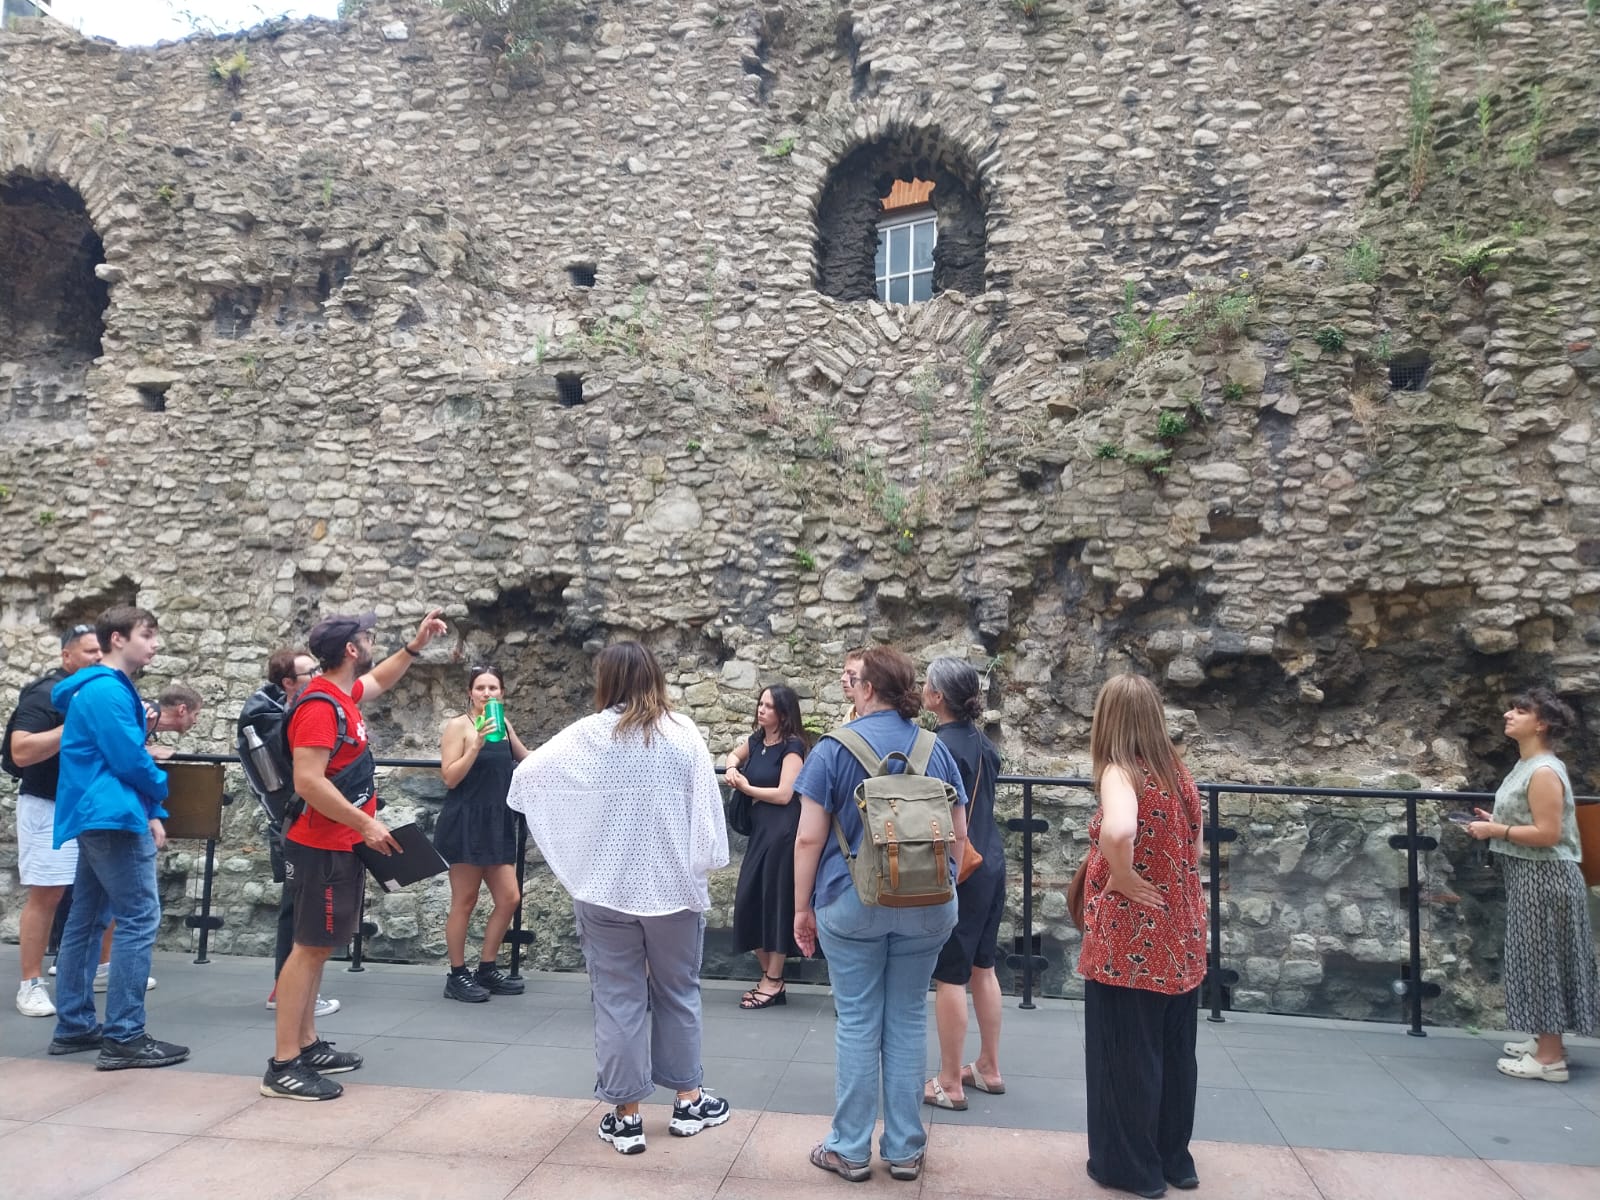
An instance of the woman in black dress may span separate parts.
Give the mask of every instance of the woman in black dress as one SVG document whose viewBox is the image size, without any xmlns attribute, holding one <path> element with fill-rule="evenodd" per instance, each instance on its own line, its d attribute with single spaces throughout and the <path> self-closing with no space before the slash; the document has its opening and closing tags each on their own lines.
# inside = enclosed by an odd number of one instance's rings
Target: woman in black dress
<svg viewBox="0 0 1600 1200">
<path fill-rule="evenodd" d="M 946 655 L 930 662 L 923 692 L 923 706 L 939 720 L 936 735 L 954 756 L 969 798 L 967 816 L 969 841 L 984 861 L 957 887 L 958 921 L 932 972 L 936 987 L 935 1009 L 940 1043 L 940 1071 L 926 1084 L 924 1102 L 945 1109 L 967 1109 L 966 1087 L 998 1095 L 1006 1090 L 997 1057 L 1001 1031 L 1002 993 L 996 974 L 998 933 L 1005 906 L 1004 845 L 994 816 L 995 782 L 1000 766 L 999 752 L 974 722 L 982 715 L 981 680 L 971 664 Z M 961 1064 L 967 1026 L 966 991 L 970 986 L 981 1045 L 975 1061 Z"/>
<path fill-rule="evenodd" d="M 741 998 L 741 1008 L 754 1010 L 787 1003 L 783 973 L 786 957 L 801 954 L 793 939 L 794 908 L 793 857 L 800 807 L 792 788 L 807 751 L 797 694 L 789 687 L 774 684 L 761 692 L 753 733 L 726 757 L 725 783 L 752 798 L 752 825 L 736 891 L 733 928 L 736 950 L 754 950 L 764 978 Z"/>
<path fill-rule="evenodd" d="M 504 684 L 500 670 L 492 666 L 474 667 L 469 676 L 470 711 L 449 721 L 444 728 L 441 751 L 441 775 L 449 790 L 436 825 L 434 842 L 441 855 L 450 863 L 451 904 L 445 930 L 450 966 L 443 995 L 464 1002 L 484 1002 L 493 994 L 514 995 L 524 992 L 524 983 L 512 979 L 496 964 L 500 943 L 521 901 L 516 875 L 516 814 L 506 804 L 513 768 L 529 753 L 507 720 L 499 731 L 484 712 L 490 701 L 503 702 Z M 465 948 L 470 921 L 484 883 L 489 887 L 494 906 L 487 920 L 481 957 L 475 972 L 465 966 Z"/>
</svg>

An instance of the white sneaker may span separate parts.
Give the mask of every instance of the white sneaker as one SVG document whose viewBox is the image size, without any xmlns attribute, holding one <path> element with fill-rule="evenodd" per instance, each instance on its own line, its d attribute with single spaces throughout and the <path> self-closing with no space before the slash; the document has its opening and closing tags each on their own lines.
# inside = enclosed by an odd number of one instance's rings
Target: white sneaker
<svg viewBox="0 0 1600 1200">
<path fill-rule="evenodd" d="M 1497 1061 L 1497 1068 L 1500 1073 L 1515 1078 L 1556 1082 L 1567 1082 L 1569 1078 L 1568 1066 L 1565 1060 L 1550 1064 L 1541 1063 L 1530 1054 L 1524 1054 L 1518 1058 L 1503 1058 Z"/>
<path fill-rule="evenodd" d="M 57 973 L 57 966 L 53 963 L 48 969 L 48 976 L 55 976 Z"/>
<path fill-rule="evenodd" d="M 56 1009 L 41 978 L 21 981 L 16 998 L 16 1008 L 24 1017 L 48 1017 L 56 1014 Z"/>
<path fill-rule="evenodd" d="M 1536 1053 L 1538 1046 L 1537 1038 L 1530 1038 L 1524 1041 L 1512 1042 L 1505 1042 L 1502 1047 L 1504 1055 L 1513 1058 L 1519 1058 L 1525 1055 L 1532 1055 Z"/>
<path fill-rule="evenodd" d="M 104 993 L 108 990 L 109 971 L 97 970 L 93 983 L 93 991 L 97 993 Z M 146 991 L 154 990 L 157 986 L 157 980 L 153 977 L 147 977 Z"/>
<path fill-rule="evenodd" d="M 338 999 L 325 998 L 319 994 L 316 1000 L 314 1011 L 314 1017 L 326 1017 L 338 1012 L 341 1007 L 341 1003 Z M 277 1007 L 276 994 L 276 988 L 266 1001 L 265 1006 L 268 1011 L 276 1011 Z"/>
</svg>

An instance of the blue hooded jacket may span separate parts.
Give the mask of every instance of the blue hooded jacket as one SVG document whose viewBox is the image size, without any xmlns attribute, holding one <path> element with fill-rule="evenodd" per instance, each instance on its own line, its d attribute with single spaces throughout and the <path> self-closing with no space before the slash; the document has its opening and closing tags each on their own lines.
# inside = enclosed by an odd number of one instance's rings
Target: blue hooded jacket
<svg viewBox="0 0 1600 1200">
<path fill-rule="evenodd" d="M 167 778 L 146 749 L 146 717 L 144 705 L 127 674 L 102 664 L 83 668 L 60 682 L 51 691 L 51 704 L 65 716 L 59 757 L 60 767 L 55 806 L 54 843 L 57 848 L 87 830 L 121 830 L 146 833 L 150 819 L 166 817 Z"/>
</svg>

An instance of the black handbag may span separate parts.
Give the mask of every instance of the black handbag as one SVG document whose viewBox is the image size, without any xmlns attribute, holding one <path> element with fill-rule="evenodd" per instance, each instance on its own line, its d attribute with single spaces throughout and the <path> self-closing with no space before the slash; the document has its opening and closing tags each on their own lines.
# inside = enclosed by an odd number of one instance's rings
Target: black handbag
<svg viewBox="0 0 1600 1200">
<path fill-rule="evenodd" d="M 731 832 L 748 837 L 753 829 L 753 800 L 749 795 L 739 789 L 730 787 L 730 795 L 726 803 L 725 810 L 727 827 Z"/>
</svg>

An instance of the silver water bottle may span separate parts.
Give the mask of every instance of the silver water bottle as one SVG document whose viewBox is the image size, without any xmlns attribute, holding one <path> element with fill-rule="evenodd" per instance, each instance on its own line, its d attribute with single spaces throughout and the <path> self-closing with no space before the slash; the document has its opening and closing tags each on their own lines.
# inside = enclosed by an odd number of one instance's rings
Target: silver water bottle
<svg viewBox="0 0 1600 1200">
<path fill-rule="evenodd" d="M 246 749 L 257 776 L 263 787 L 270 793 L 277 792 L 285 786 L 286 781 L 283 779 L 276 763 L 254 727 L 246 726 L 243 732 Z"/>
</svg>

